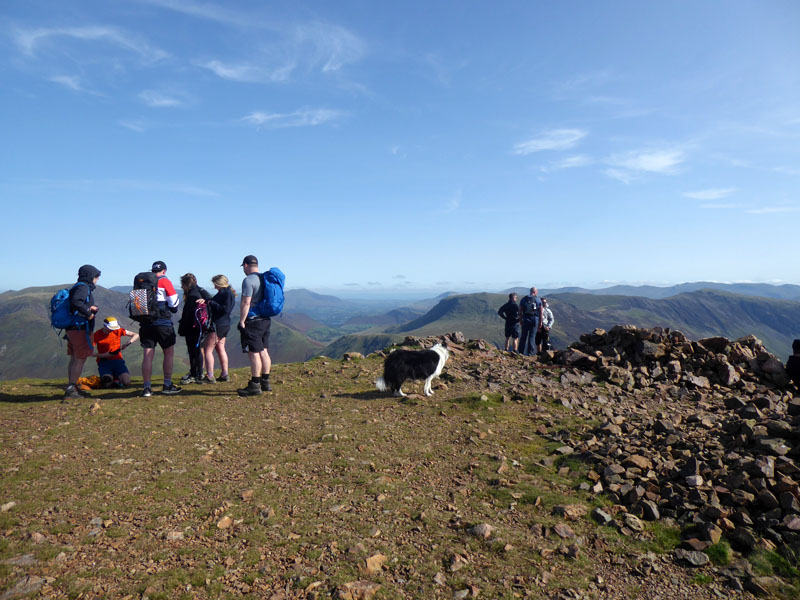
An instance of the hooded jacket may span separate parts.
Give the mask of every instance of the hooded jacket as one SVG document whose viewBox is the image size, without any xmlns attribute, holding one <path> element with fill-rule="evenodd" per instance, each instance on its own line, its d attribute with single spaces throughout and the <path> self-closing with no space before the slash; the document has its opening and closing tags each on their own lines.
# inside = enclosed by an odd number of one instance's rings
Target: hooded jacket
<svg viewBox="0 0 800 600">
<path fill-rule="evenodd" d="M 74 285 L 69 294 L 70 310 L 86 318 L 88 322 L 88 331 L 94 331 L 95 319 L 90 319 L 92 313 L 89 308 L 95 305 L 93 294 L 95 287 L 94 278 L 100 276 L 101 271 L 92 265 L 84 265 L 79 268 L 77 283 L 86 285 Z M 87 327 L 84 325 L 65 328 L 68 330 L 82 330 Z"/>
<path fill-rule="evenodd" d="M 206 301 L 210 300 L 211 296 L 206 290 L 196 285 L 192 285 L 184 294 L 184 304 L 181 317 L 179 321 L 178 334 L 182 336 L 199 335 L 199 329 L 195 329 L 195 317 L 196 301 L 202 298 Z"/>
</svg>

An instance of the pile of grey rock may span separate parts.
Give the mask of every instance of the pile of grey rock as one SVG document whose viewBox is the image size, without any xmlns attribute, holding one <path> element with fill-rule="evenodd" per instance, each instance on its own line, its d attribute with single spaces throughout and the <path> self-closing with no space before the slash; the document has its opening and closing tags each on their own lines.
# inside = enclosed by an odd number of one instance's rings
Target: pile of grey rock
<svg viewBox="0 0 800 600">
<path fill-rule="evenodd" d="M 574 367 L 592 372 L 597 378 L 630 390 L 650 388 L 662 384 L 673 385 L 690 390 L 702 390 L 720 386 L 751 394 L 761 386 L 784 388 L 789 382 L 782 362 L 769 352 L 755 336 L 748 336 L 732 341 L 722 337 L 712 337 L 694 341 L 689 340 L 682 332 L 659 328 L 644 329 L 628 325 L 614 326 L 610 331 L 599 329 L 583 335 L 566 350 L 545 352 L 541 359 L 545 362 Z"/>
</svg>

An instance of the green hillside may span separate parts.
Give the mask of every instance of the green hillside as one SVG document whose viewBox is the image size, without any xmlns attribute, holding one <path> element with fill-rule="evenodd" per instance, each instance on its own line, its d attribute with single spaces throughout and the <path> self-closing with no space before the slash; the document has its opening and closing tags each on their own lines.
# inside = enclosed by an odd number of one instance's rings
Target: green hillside
<svg viewBox="0 0 800 600">
<path fill-rule="evenodd" d="M 547 296 L 556 320 L 550 339 L 554 346 L 562 348 L 577 340 L 580 335 L 597 327 L 607 329 L 619 324 L 629 324 L 644 327 L 657 326 L 680 330 L 693 339 L 719 335 L 733 339 L 752 334 L 760 338 L 771 352 L 785 359 L 790 353 L 791 341 L 800 336 L 800 302 L 755 297 L 711 290 L 701 290 L 664 299 L 570 293 Z M 496 311 L 507 299 L 507 295 L 482 293 L 449 297 L 442 300 L 426 314 L 405 324 L 385 329 L 387 334 L 422 336 L 438 335 L 453 331 L 462 331 L 467 338 L 481 338 L 500 346 L 504 344 L 503 324 Z M 362 344 L 374 349 L 378 339 L 371 331 L 369 336 L 347 336 L 325 349 L 324 354 L 341 357 L 341 352 L 356 349 Z"/>
<path fill-rule="evenodd" d="M 392 334 L 359 334 L 343 336 L 327 346 L 317 354 L 334 358 L 341 358 L 347 352 L 359 352 L 365 355 L 375 352 L 403 340 L 405 336 Z"/>
</svg>

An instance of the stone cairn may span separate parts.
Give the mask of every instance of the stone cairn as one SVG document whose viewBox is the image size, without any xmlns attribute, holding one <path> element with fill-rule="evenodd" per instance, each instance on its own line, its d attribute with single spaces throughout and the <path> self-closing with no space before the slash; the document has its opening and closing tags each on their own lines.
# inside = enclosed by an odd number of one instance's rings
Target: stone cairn
<svg viewBox="0 0 800 600">
<path fill-rule="evenodd" d="M 573 451 L 591 465 L 589 490 L 605 493 L 622 511 L 623 521 L 668 519 L 682 527 L 683 544 L 675 555 L 699 567 L 709 561 L 704 551 L 724 538 L 737 550 L 747 553 L 757 548 L 776 551 L 794 565 L 800 555 L 800 400 L 789 385 L 782 363 L 752 335 L 732 342 L 719 336 L 693 342 L 677 331 L 617 326 L 607 332 L 599 329 L 585 335 L 567 350 L 547 353 L 545 361 L 587 370 L 596 378 L 627 390 L 600 412 L 601 421 Z M 728 568 L 732 584 L 760 592 L 744 560 Z"/>
<path fill-rule="evenodd" d="M 645 329 L 625 325 L 616 326 L 609 331 L 597 328 L 591 333 L 581 335 L 580 341 L 572 344 L 567 350 L 546 352 L 543 361 L 591 371 L 600 379 L 630 390 L 647 388 L 663 384 L 676 385 L 687 390 L 708 389 L 715 384 L 749 393 L 755 392 L 757 385 L 786 387 L 788 380 L 783 364 L 764 347 L 755 336 L 744 337 L 732 342 L 723 337 L 712 337 L 692 342 L 682 332 L 659 328 Z"/>
</svg>

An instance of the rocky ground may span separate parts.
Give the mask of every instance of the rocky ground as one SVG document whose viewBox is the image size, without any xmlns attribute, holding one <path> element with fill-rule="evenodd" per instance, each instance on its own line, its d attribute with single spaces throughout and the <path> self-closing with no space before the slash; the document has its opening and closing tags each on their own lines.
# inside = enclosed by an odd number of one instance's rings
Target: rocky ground
<svg viewBox="0 0 800 600">
<path fill-rule="evenodd" d="M 554 353 L 543 362 L 497 351 L 482 341 L 468 342 L 454 333 L 446 338 L 453 354 L 431 399 L 413 394 L 401 402 L 373 390 L 383 362 L 380 355 L 275 366 L 273 394 L 241 399 L 233 391 L 245 383 L 244 372 L 227 384 L 188 387 L 181 396 L 142 399 L 127 391 L 96 391 L 92 399 L 61 405 L 57 381 L 5 381 L 0 389 L 0 600 L 27 597 L 68 598 L 556 598 L 749 598 L 754 594 L 796 597 L 800 584 L 795 555 L 797 547 L 796 403 L 772 377 L 728 360 L 739 379 L 725 382 L 695 366 L 695 353 L 682 346 L 683 368 L 675 377 L 676 344 L 634 332 L 656 346 L 652 360 L 620 347 L 611 355 L 609 334 L 596 332 L 576 351 L 596 360 L 569 364 Z M 616 370 L 614 383 L 603 371 L 612 365 L 632 373 L 632 381 Z M 422 382 L 406 385 L 406 391 L 421 392 Z M 664 364 L 664 379 L 653 369 Z M 589 347 L 600 338 L 604 349 Z"/>
</svg>

